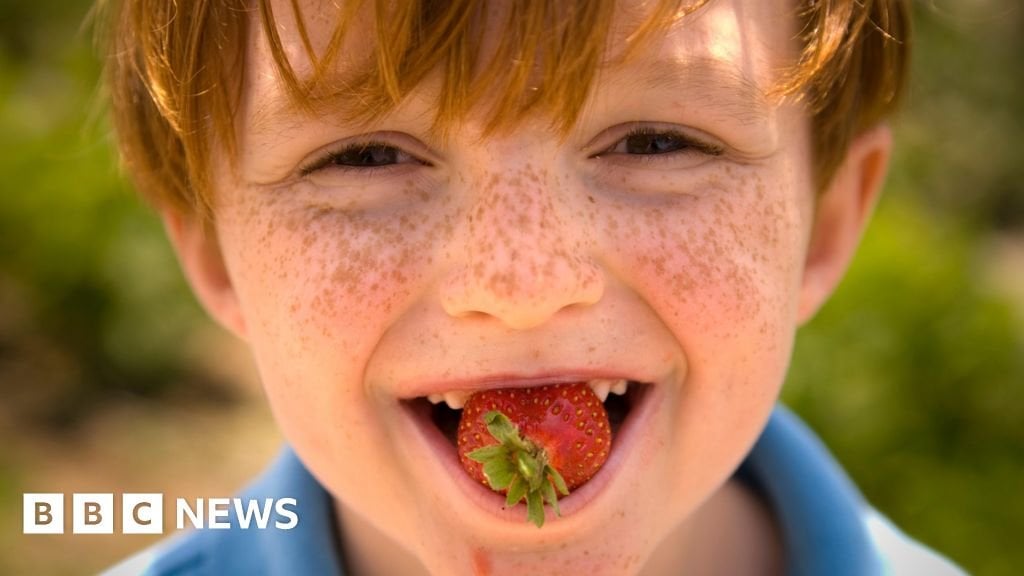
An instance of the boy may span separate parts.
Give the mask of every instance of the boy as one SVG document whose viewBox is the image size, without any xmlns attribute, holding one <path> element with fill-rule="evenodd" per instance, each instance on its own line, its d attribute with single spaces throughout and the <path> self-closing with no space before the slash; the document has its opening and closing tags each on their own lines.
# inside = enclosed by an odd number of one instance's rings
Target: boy
<svg viewBox="0 0 1024 576">
<path fill-rule="evenodd" d="M 908 7 L 900 1 L 818 2 L 719 0 L 698 3 L 572 2 L 164 2 L 153 0 L 112 7 L 109 81 L 121 151 L 138 187 L 159 209 L 193 290 L 213 317 L 248 343 L 289 448 L 245 496 L 297 498 L 299 523 L 293 530 L 199 531 L 172 540 L 118 568 L 159 574 L 316 573 L 384 574 L 954 574 L 957 569 L 906 539 L 868 507 L 810 432 L 776 404 L 795 330 L 821 306 L 846 268 L 882 183 L 892 144 L 884 119 L 896 102 L 906 65 Z M 481 399 L 507 394 L 529 399 L 567 388 L 603 405 L 593 411 L 595 427 L 609 427 L 610 448 L 570 492 L 548 470 L 561 456 L 540 451 L 541 475 L 514 457 L 526 480 L 500 481 L 495 468 L 475 469 L 478 452 L 463 449 L 466 429 L 487 446 L 497 417 L 476 408 Z M 530 448 L 541 442 L 527 419 L 504 413 Z M 527 481 L 541 496 L 512 498 L 513 483 Z"/>
</svg>

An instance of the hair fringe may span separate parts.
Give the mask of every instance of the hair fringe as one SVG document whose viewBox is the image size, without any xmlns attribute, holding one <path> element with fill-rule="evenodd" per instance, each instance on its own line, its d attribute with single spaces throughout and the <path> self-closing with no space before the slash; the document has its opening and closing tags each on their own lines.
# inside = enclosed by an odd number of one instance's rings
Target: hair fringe
<svg viewBox="0 0 1024 576">
<path fill-rule="evenodd" d="M 305 114 L 335 112 L 354 122 L 369 122 L 393 110 L 430 75 L 437 73 L 440 83 L 433 130 L 443 137 L 462 114 L 479 106 L 487 113 L 486 134 L 511 128 L 533 115 L 546 116 L 557 131 L 568 133 L 581 111 L 605 57 L 616 8 L 613 2 L 553 2 L 549 0 L 520 0 L 498 8 L 484 0 L 350 1 L 337 3 L 334 28 L 318 53 L 298 0 L 287 2 L 310 73 L 300 77 L 284 46 L 271 0 L 257 0 L 254 10 L 243 0 L 98 0 L 95 9 L 110 26 L 97 26 L 106 54 L 106 78 L 123 163 L 144 195 L 157 204 L 211 214 L 211 153 L 223 148 L 231 158 L 236 148 L 234 122 L 241 96 L 249 20 L 258 19 L 280 80 L 293 104 Z M 801 52 L 794 66 L 786 72 L 768 96 L 802 100 L 812 115 L 816 175 L 820 189 L 828 182 L 853 136 L 881 120 L 897 106 L 906 76 L 909 31 L 909 0 L 804 0 L 799 12 Z M 626 38 L 623 60 L 661 31 L 703 7 L 709 0 L 657 0 Z M 349 30 L 372 17 L 372 52 L 346 82 L 334 72 Z M 492 10 L 503 10 L 504 32 L 492 49 L 482 50 L 484 22 Z"/>
</svg>

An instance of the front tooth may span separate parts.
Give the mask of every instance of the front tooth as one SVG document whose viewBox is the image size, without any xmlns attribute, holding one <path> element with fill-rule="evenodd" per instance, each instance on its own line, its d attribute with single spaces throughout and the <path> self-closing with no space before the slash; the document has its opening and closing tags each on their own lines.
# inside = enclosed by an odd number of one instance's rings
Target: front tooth
<svg viewBox="0 0 1024 576">
<path fill-rule="evenodd" d="M 589 384 L 596 396 L 603 402 L 605 401 L 609 393 L 612 382 L 611 380 L 603 379 L 596 379 L 589 382 Z"/>
<path fill-rule="evenodd" d="M 428 395 L 428 400 L 433 404 L 437 404 L 444 400 L 444 395 L 437 393 L 432 394 Z"/>
<path fill-rule="evenodd" d="M 621 379 L 616 381 L 611 385 L 610 392 L 617 395 L 622 395 L 626 393 L 628 387 L 628 383 L 625 379 Z"/>
<path fill-rule="evenodd" d="M 465 403 L 466 398 L 466 394 L 463 392 L 454 391 L 456 392 L 448 392 L 443 395 L 444 400 L 450 408 L 455 410 L 462 409 Z"/>
</svg>

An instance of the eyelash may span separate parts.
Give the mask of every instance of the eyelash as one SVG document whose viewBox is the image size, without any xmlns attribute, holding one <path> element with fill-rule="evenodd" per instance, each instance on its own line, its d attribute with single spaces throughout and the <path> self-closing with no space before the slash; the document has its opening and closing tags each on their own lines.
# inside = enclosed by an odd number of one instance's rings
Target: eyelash
<svg viewBox="0 0 1024 576">
<path fill-rule="evenodd" d="M 666 156 L 671 156 L 689 154 L 701 154 L 714 157 L 721 156 L 724 152 L 724 148 L 719 145 L 703 141 L 683 132 L 673 129 L 666 129 L 645 125 L 638 125 L 630 129 L 625 135 L 614 142 L 611 146 L 591 157 L 598 158 L 611 154 L 636 157 L 638 161 L 649 162 L 656 161 Z M 612 151 L 630 139 L 638 136 L 659 137 L 670 137 L 677 140 L 679 148 L 664 152 L 631 154 Z"/>
<path fill-rule="evenodd" d="M 721 146 L 696 139 L 689 135 L 674 129 L 662 129 L 652 126 L 640 125 L 632 128 L 621 138 L 615 141 L 613 145 L 590 157 L 599 158 L 610 155 L 635 157 L 638 162 L 655 162 L 672 156 L 698 154 L 715 157 L 722 155 L 724 151 Z M 423 166 L 432 165 L 388 142 L 373 140 L 346 145 L 336 150 L 330 151 L 299 168 L 299 176 L 305 177 L 320 171 L 328 169 L 344 171 L 357 171 L 363 175 L 371 175 L 378 171 L 391 169 L 403 163 L 397 162 L 363 165 L 348 164 L 339 162 L 348 154 L 384 150 L 399 156 L 403 155 Z M 612 151 L 631 138 L 642 136 L 653 137 L 668 137 L 676 139 L 678 148 L 662 152 L 632 154 Z"/>
<path fill-rule="evenodd" d="M 367 141 L 344 145 L 336 150 L 332 150 L 313 160 L 299 169 L 299 176 L 305 177 L 322 170 L 328 169 L 346 171 L 358 171 L 362 174 L 371 174 L 377 171 L 390 169 L 402 163 L 385 163 L 377 165 L 353 165 L 339 162 L 348 154 L 365 152 L 373 150 L 387 150 L 394 154 L 406 156 L 414 162 L 428 167 L 429 163 L 395 145 L 380 141 Z"/>
</svg>

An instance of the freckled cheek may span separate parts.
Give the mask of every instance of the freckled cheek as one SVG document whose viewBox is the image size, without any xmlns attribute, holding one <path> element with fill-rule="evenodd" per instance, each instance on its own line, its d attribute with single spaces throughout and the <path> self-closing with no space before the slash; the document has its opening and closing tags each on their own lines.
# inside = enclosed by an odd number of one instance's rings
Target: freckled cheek
<svg viewBox="0 0 1024 576">
<path fill-rule="evenodd" d="M 265 234 L 232 238 L 230 248 L 240 299 L 250 329 L 248 334 L 270 402 L 289 440 L 316 461 L 332 461 L 327 455 L 381 440 L 373 402 L 367 398 L 363 380 L 367 360 L 392 321 L 408 305 L 431 260 L 429 241 L 415 225 L 406 225 L 400 217 L 391 222 L 320 214 L 312 218 L 289 217 L 285 214 L 273 214 Z"/>
<path fill-rule="evenodd" d="M 316 339 L 347 340 L 350 346 L 362 343 L 371 344 L 377 340 L 366 331 L 383 330 L 395 315 L 400 313 L 407 304 L 431 260 L 430 248 L 419 233 L 403 233 L 395 226 L 369 226 L 365 223 L 343 221 L 323 223 L 294 236 L 282 239 L 281 245 L 299 245 L 280 288 L 283 297 L 274 305 L 286 314 L 289 322 L 301 324 L 308 337 Z"/>
<path fill-rule="evenodd" d="M 794 269 L 802 254 L 799 245 L 799 230 L 787 223 L 787 219 L 773 214 L 756 218 L 747 215 L 762 213 L 758 204 L 734 208 L 742 217 L 717 217 L 714 210 L 700 207 L 683 211 L 654 212 L 643 217 L 636 217 L 608 242 L 621 274 L 674 332 L 684 346 L 719 345 L 740 342 L 744 348 L 778 352 L 793 330 L 788 320 L 794 312 L 798 281 Z"/>
</svg>

